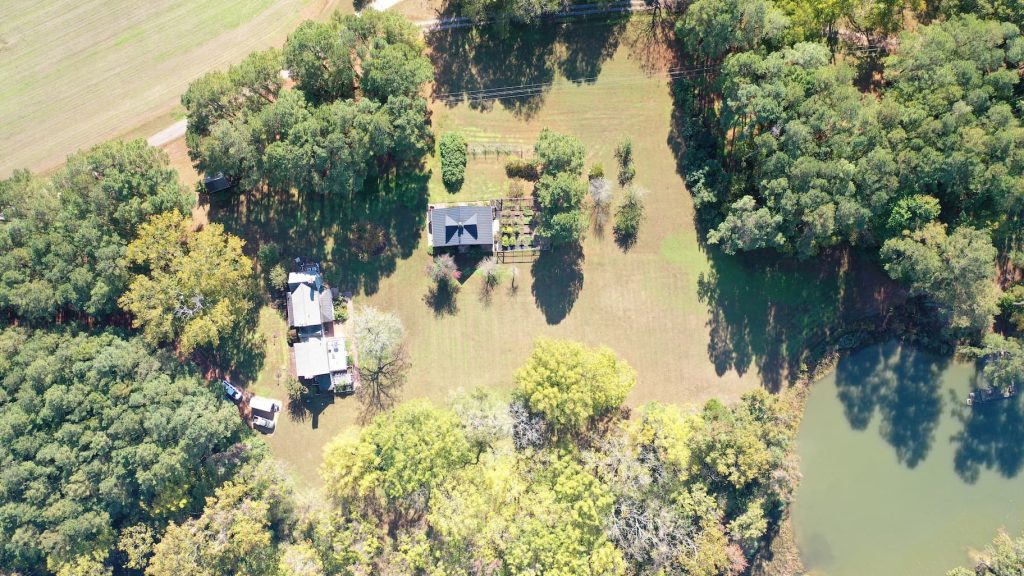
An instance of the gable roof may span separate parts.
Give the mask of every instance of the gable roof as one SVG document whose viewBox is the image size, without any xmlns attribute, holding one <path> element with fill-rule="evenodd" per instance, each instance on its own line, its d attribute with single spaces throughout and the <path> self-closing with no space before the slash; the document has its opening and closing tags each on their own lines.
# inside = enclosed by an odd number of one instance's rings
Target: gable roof
<svg viewBox="0 0 1024 576">
<path fill-rule="evenodd" d="M 290 285 L 289 303 L 289 324 L 294 327 L 300 327 L 313 326 L 321 324 L 320 295 L 312 286 L 306 283 L 300 283 L 295 285 Z"/>
<path fill-rule="evenodd" d="M 431 234 L 433 245 L 439 247 L 465 245 L 493 245 L 493 209 L 489 206 L 452 206 L 450 207 L 435 207 L 430 211 L 431 225 Z"/>
<path fill-rule="evenodd" d="M 326 291 L 321 278 L 319 274 L 301 273 L 294 272 L 289 275 L 289 293 L 287 305 L 288 321 L 290 327 L 299 327 L 316 326 L 334 320 L 333 302 L 330 293 Z"/>
<path fill-rule="evenodd" d="M 293 346 L 295 357 L 297 377 L 311 379 L 319 375 L 330 373 L 329 361 L 324 340 L 314 337 L 297 342 Z"/>
</svg>

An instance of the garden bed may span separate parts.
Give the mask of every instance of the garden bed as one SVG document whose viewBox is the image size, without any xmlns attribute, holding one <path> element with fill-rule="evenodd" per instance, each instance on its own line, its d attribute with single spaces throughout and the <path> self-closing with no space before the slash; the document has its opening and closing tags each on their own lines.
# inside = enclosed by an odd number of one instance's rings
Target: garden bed
<svg viewBox="0 0 1024 576">
<path fill-rule="evenodd" d="M 539 207 L 532 197 L 523 198 L 504 198 L 496 201 L 501 226 L 499 236 L 495 238 L 495 250 L 500 252 L 543 249 L 543 240 L 536 235 L 539 211 Z"/>
</svg>

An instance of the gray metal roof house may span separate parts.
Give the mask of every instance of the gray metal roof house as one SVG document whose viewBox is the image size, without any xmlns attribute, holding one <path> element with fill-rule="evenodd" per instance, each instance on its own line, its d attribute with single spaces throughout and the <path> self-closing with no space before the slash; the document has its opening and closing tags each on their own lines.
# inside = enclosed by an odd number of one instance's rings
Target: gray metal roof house
<svg viewBox="0 0 1024 576">
<path fill-rule="evenodd" d="M 204 177 L 204 188 L 209 193 L 215 193 L 229 189 L 235 185 L 222 173 L 219 172 L 214 175 L 208 175 Z"/>
<path fill-rule="evenodd" d="M 298 341 L 293 344 L 296 372 L 299 378 L 319 387 L 322 391 L 339 389 L 346 392 L 352 391 L 352 378 L 349 369 L 344 337 L 327 335 L 335 333 L 330 325 L 335 320 L 332 293 L 323 283 L 318 266 L 310 266 L 299 272 L 289 274 L 287 309 L 288 325 L 297 331 Z"/>
<path fill-rule="evenodd" d="M 315 326 L 334 321 L 334 312 L 332 299 L 330 291 L 325 289 L 320 275 L 316 273 L 298 272 L 293 272 L 289 275 L 288 284 L 289 292 L 287 304 L 287 313 L 289 326 L 297 328 Z"/>
<path fill-rule="evenodd" d="M 428 245 L 434 247 L 444 247 L 477 245 L 490 250 L 494 250 L 494 240 L 499 234 L 500 226 L 497 210 L 489 204 L 469 204 L 465 205 L 431 205 L 428 210 Z"/>
</svg>

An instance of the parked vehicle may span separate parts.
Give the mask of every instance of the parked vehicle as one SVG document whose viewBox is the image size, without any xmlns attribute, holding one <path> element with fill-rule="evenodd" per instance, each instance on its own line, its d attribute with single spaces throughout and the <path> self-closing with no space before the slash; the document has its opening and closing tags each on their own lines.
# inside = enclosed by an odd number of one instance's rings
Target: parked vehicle
<svg viewBox="0 0 1024 576">
<path fill-rule="evenodd" d="M 236 402 L 240 401 L 242 397 L 242 393 L 227 380 L 226 379 L 221 382 L 225 395 L 233 401 Z"/>
<path fill-rule="evenodd" d="M 263 428 L 269 430 L 274 430 L 275 426 L 274 421 L 258 416 L 252 416 L 252 422 L 253 426 Z"/>
<path fill-rule="evenodd" d="M 270 414 L 272 414 L 281 410 L 281 403 L 276 400 L 259 396 L 252 396 L 249 400 L 249 404 L 252 409 Z"/>
</svg>

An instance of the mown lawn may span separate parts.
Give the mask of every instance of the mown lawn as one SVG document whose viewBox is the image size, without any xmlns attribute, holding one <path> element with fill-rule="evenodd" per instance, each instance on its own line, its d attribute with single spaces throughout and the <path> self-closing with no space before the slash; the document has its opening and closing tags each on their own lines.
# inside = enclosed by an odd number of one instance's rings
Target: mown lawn
<svg viewBox="0 0 1024 576">
<path fill-rule="evenodd" d="M 319 16 L 337 7 L 352 11 L 350 0 L 161 0 L 146 2 L 119 0 L 44 1 L 10 0 L 4 2 L 0 24 L 0 178 L 17 168 L 45 169 L 58 164 L 71 152 L 120 135 L 147 136 L 180 118 L 179 97 L 191 80 L 209 70 L 224 68 L 254 50 L 280 44 L 301 19 Z"/>
<path fill-rule="evenodd" d="M 698 241 L 691 199 L 678 172 L 671 139 L 672 103 L 669 85 L 658 69 L 668 66 L 650 46 L 648 21 L 641 17 L 633 25 L 585 23 L 548 29 L 545 37 L 507 39 L 511 46 L 478 40 L 465 31 L 432 42 L 438 71 L 437 92 L 452 93 L 484 87 L 531 84 L 548 77 L 554 85 L 528 100 L 444 104 L 435 100 L 433 120 L 439 134 L 457 129 L 474 145 L 498 142 L 529 146 L 543 127 L 577 135 L 588 148 L 587 165 L 600 161 L 614 179 L 613 148 L 622 137 L 632 137 L 637 165 L 636 183 L 646 189 L 647 219 L 634 246 L 625 252 L 609 234 L 588 233 L 580 258 L 564 251 L 548 253 L 535 263 L 516 264 L 518 280 L 513 290 L 508 265 L 503 282 L 488 295 L 470 267 L 451 309 L 432 305 L 424 269 L 428 262 L 423 211 L 427 203 L 497 197 L 504 189 L 503 159 L 479 156 L 470 160 L 464 188 L 452 195 L 442 187 L 433 158 L 430 178 L 384 183 L 379 200 L 300 199 L 298 195 L 254 201 L 239 199 L 210 207 L 210 217 L 246 238 L 253 252 L 261 242 L 277 241 L 285 257 L 305 256 L 323 259 L 328 281 L 356 293 L 356 309 L 369 305 L 396 312 L 406 325 L 412 367 L 403 397 L 443 401 L 453 390 L 478 386 L 512 387 L 514 373 L 539 335 L 566 338 L 613 348 L 639 372 L 639 384 L 627 401 L 634 406 L 653 400 L 697 405 L 714 396 L 728 401 L 757 386 L 779 388 L 787 372 L 798 369 L 813 335 L 834 319 L 847 277 L 835 260 L 817 268 L 776 265 L 759 256 L 740 260 L 706 250 Z M 323 445 L 357 420 L 359 404 L 351 397 L 291 419 L 284 415 L 275 435 L 268 439 L 273 452 L 306 483 L 315 484 Z M 255 387 L 285 398 L 274 377 L 279 370 L 278 340 L 271 346 Z M 266 310 L 260 327 L 270 340 L 284 325 Z M 377 250 L 365 224 L 390 238 L 385 249 Z"/>
</svg>

